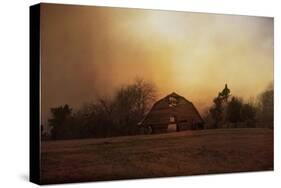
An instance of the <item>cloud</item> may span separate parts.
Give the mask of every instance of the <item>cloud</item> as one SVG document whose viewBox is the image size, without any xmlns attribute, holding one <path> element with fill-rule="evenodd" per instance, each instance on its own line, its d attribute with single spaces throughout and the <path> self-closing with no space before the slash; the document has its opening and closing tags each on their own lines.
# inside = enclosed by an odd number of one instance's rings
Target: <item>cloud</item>
<svg viewBox="0 0 281 188">
<path fill-rule="evenodd" d="M 99 96 L 111 96 L 116 88 L 128 83 L 137 76 L 153 81 L 157 86 L 161 97 L 173 91 L 177 92 L 193 102 L 201 111 L 212 103 L 212 99 L 223 86 L 227 82 L 233 94 L 246 98 L 256 95 L 264 89 L 273 78 L 273 18 L 208 14 L 181 12 L 144 10 L 135 9 L 106 8 L 82 6 L 51 5 L 45 4 L 42 9 L 41 25 L 42 47 L 42 108 L 43 118 L 45 122 L 50 107 L 61 105 L 66 103 L 77 108 L 85 102 L 94 100 Z"/>
</svg>

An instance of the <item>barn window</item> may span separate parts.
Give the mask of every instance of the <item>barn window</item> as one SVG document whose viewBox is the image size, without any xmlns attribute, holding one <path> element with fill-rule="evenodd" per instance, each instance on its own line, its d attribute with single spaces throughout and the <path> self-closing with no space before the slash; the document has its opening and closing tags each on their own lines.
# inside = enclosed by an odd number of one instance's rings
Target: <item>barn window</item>
<svg viewBox="0 0 281 188">
<path fill-rule="evenodd" d="M 169 106 L 172 107 L 176 106 L 178 101 L 177 100 L 175 97 L 170 96 L 169 99 Z"/>
<path fill-rule="evenodd" d="M 176 117 L 172 116 L 170 118 L 170 123 L 174 123 L 175 122 L 175 118 Z"/>
</svg>

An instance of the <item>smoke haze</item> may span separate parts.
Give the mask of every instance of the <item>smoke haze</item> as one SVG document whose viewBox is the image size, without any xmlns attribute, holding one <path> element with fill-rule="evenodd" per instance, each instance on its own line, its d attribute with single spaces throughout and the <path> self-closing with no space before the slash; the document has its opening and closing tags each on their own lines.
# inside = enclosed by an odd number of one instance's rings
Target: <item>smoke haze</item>
<svg viewBox="0 0 281 188">
<path fill-rule="evenodd" d="M 158 90 L 159 99 L 172 92 L 176 92 L 194 103 L 201 113 L 208 106 L 212 105 L 212 100 L 227 82 L 232 93 L 247 99 L 254 97 L 264 90 L 273 79 L 273 18 L 194 13 L 169 11 L 111 8 L 83 6 L 74 6 L 43 4 L 41 11 L 41 30 L 42 96 L 42 121 L 46 122 L 50 107 L 54 107 L 65 104 L 77 108 L 86 102 L 92 101 L 99 97 L 113 95 L 115 89 L 132 82 L 137 77 L 154 82 Z"/>
</svg>

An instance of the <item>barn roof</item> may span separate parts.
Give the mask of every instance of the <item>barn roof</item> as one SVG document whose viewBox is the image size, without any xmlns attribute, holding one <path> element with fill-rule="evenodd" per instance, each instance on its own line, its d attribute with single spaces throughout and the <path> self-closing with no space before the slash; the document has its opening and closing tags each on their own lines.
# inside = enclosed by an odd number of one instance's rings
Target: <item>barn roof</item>
<svg viewBox="0 0 281 188">
<path fill-rule="evenodd" d="M 141 125 L 165 124 L 170 124 L 170 117 L 173 117 L 172 116 L 176 118 L 177 122 L 185 122 L 192 123 L 190 122 L 197 123 L 202 123 L 203 121 L 199 113 L 193 104 L 189 101 L 183 97 L 174 92 L 161 99 L 154 104 L 149 112 L 146 116 L 141 123 Z"/>
</svg>

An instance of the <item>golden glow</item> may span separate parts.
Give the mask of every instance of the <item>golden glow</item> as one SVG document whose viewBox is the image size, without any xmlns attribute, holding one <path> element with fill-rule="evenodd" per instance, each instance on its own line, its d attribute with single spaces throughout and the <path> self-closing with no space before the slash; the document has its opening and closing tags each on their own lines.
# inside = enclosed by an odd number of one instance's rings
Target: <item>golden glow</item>
<svg viewBox="0 0 281 188">
<path fill-rule="evenodd" d="M 76 108 L 84 102 L 91 101 L 100 96 L 110 96 L 114 89 L 130 82 L 137 76 L 152 81 L 158 86 L 159 98 L 174 91 L 184 96 L 195 104 L 200 111 L 211 104 L 214 96 L 227 82 L 233 94 L 247 99 L 258 95 L 273 79 L 273 18 L 191 13 L 132 9 L 123 9 L 53 5 L 44 5 L 42 11 L 42 93 L 43 114 L 47 112 L 50 107 L 67 103 Z"/>
</svg>

